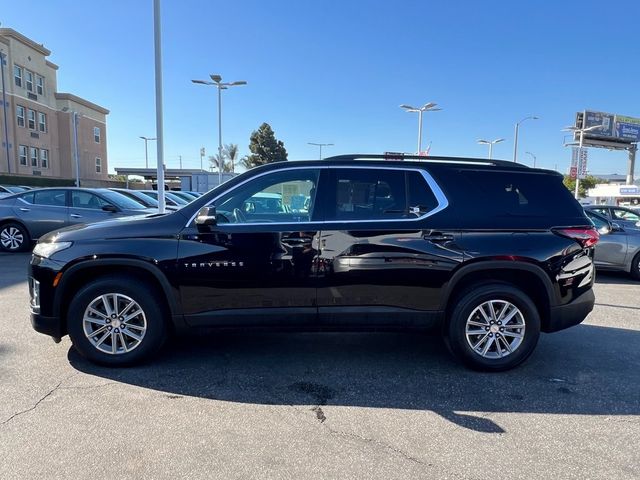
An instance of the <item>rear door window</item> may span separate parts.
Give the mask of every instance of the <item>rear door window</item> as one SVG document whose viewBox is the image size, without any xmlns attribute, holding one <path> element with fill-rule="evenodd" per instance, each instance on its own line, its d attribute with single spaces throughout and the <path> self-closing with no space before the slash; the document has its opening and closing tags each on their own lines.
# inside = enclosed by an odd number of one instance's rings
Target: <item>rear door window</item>
<svg viewBox="0 0 640 480">
<path fill-rule="evenodd" d="M 66 191 L 62 190 L 42 190 L 34 192 L 34 204 L 40 205 L 55 206 L 66 206 Z"/>
<path fill-rule="evenodd" d="M 422 175 L 417 171 L 411 171 L 374 168 L 332 168 L 331 180 L 332 188 L 329 194 L 329 202 L 326 220 L 332 221 L 352 221 L 414 219 L 426 214 L 437 206 L 437 200 Z"/>
</svg>

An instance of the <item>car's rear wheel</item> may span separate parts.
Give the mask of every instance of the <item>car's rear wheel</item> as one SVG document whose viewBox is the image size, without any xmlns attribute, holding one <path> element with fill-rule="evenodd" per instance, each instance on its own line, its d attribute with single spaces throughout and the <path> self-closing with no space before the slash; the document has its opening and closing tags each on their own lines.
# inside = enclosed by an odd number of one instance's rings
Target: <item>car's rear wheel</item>
<svg viewBox="0 0 640 480">
<path fill-rule="evenodd" d="M 159 350 L 165 341 L 167 334 L 166 313 L 161 302 L 157 302 L 158 294 L 147 285 L 139 284 L 140 279 L 110 276 L 96 280 L 79 291 L 72 301 L 68 312 L 67 323 L 69 334 L 76 350 L 91 361 L 110 366 L 123 366 L 135 364 L 147 359 Z"/>
<path fill-rule="evenodd" d="M 540 334 L 540 317 L 535 305 L 529 296 L 516 287 L 505 284 L 491 284 L 468 290 L 460 296 L 450 318 L 447 334 L 447 342 L 452 353 L 468 367 L 479 370 L 492 371 L 503 371 L 517 366 L 529 357 L 535 348 Z"/>
<path fill-rule="evenodd" d="M 640 253 L 636 254 L 632 261 L 630 271 L 631 276 L 636 280 L 640 280 Z"/>
<path fill-rule="evenodd" d="M 25 227 L 18 223 L 11 222 L 5 224 L 0 227 L 0 247 L 3 251 L 12 252 L 19 252 L 27 250 L 31 242 L 29 233 Z"/>
</svg>

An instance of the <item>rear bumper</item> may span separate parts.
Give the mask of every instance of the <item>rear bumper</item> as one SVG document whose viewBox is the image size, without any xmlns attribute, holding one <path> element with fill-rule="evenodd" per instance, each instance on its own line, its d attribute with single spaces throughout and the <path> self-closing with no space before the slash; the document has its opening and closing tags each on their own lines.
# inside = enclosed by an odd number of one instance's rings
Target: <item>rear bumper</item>
<svg viewBox="0 0 640 480">
<path fill-rule="evenodd" d="M 568 328 L 582 322 L 593 309 L 595 302 L 595 297 L 592 287 L 570 303 L 564 305 L 551 307 L 549 321 L 543 331 L 548 332 L 553 332 Z"/>
<path fill-rule="evenodd" d="M 48 317 L 32 312 L 31 315 L 31 323 L 34 329 L 35 330 L 40 333 L 51 336 L 55 339 L 59 339 L 66 333 L 63 333 L 60 319 L 56 317 Z"/>
</svg>

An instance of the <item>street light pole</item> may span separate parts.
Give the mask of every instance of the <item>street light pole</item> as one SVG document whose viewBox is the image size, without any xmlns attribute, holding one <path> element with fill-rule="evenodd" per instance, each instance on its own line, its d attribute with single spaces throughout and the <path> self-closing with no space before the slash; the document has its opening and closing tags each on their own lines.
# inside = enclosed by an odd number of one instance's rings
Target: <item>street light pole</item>
<svg viewBox="0 0 640 480">
<path fill-rule="evenodd" d="M 489 159 L 492 159 L 493 145 L 504 141 L 506 139 L 502 138 L 500 138 L 491 141 L 487 140 L 481 139 L 478 140 L 478 144 L 484 144 L 489 145 Z"/>
<path fill-rule="evenodd" d="M 6 92 L 4 67 L 6 60 L 6 54 L 2 51 L 0 54 L 0 67 L 2 79 L 2 87 L 3 91 L 2 95 L 2 99 L 4 118 L 4 134 L 6 151 L 7 167 L 7 173 L 11 174 L 11 159 L 9 141 L 8 131 L 7 108 Z"/>
<path fill-rule="evenodd" d="M 513 162 L 517 162 L 517 153 L 518 141 L 519 125 L 525 121 L 529 119 L 536 120 L 540 118 L 536 116 L 527 116 L 515 124 L 514 141 Z"/>
<path fill-rule="evenodd" d="M 80 187 L 80 180 L 79 163 L 78 140 L 78 120 L 79 114 L 75 111 L 73 111 L 72 114 L 74 129 L 73 135 L 74 145 L 74 155 L 76 174 L 76 187 Z"/>
<path fill-rule="evenodd" d="M 599 129 L 603 127 L 603 125 L 595 125 L 585 128 L 578 128 L 574 126 L 567 127 L 561 130 L 564 131 L 570 131 L 579 134 L 579 141 L 578 156 L 576 168 L 576 182 L 574 196 L 578 201 L 579 197 L 579 193 L 580 173 L 582 162 L 582 154 L 584 138 L 584 133 Z"/>
<path fill-rule="evenodd" d="M 157 138 L 149 138 L 144 136 L 140 136 L 139 138 L 143 139 L 145 143 L 145 168 L 149 169 L 148 168 L 148 151 L 147 142 L 150 141 L 157 140 Z"/>
<path fill-rule="evenodd" d="M 219 185 L 222 184 L 223 175 L 222 174 L 223 161 L 222 154 L 222 117 L 221 90 L 234 86 L 246 85 L 247 81 L 238 81 L 223 83 L 221 75 L 215 74 L 211 74 L 210 77 L 212 81 L 200 80 L 192 80 L 192 83 L 217 87 L 218 93 L 218 159 L 219 181 Z"/>
<path fill-rule="evenodd" d="M 160 0 L 154 0 L 154 41 L 155 63 L 155 89 L 156 111 L 157 156 L 157 181 L 158 201 L 159 205 L 158 209 L 159 213 L 165 213 L 165 187 L 164 142 L 163 117 L 163 88 L 162 65 L 161 17 Z"/>
<path fill-rule="evenodd" d="M 421 154 L 422 137 L 423 113 L 429 111 L 439 111 L 443 109 L 437 107 L 437 103 L 430 102 L 420 107 L 414 107 L 409 105 L 403 104 L 399 106 L 408 112 L 418 112 L 419 115 L 418 120 L 418 154 Z"/>
<path fill-rule="evenodd" d="M 325 146 L 334 146 L 334 144 L 332 143 L 318 143 L 306 142 L 310 145 L 317 146 L 319 147 L 319 159 L 321 160 L 323 159 L 322 154 L 322 147 Z"/>
<path fill-rule="evenodd" d="M 533 168 L 537 167 L 536 166 L 536 162 L 537 158 L 533 153 L 527 151 L 525 153 L 531 156 L 533 160 Z"/>
</svg>

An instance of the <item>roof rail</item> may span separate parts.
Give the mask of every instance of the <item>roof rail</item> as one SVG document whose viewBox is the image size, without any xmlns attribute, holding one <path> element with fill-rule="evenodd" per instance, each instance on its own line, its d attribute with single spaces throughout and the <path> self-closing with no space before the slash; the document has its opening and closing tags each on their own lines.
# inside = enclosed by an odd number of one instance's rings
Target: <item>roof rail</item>
<svg viewBox="0 0 640 480">
<path fill-rule="evenodd" d="M 489 159 L 458 157 L 434 156 L 421 156 L 413 154 L 391 152 L 383 154 L 347 154 L 328 157 L 324 158 L 323 161 L 344 161 L 367 160 L 407 160 L 424 162 L 443 163 L 473 163 L 513 168 L 529 168 L 528 166 L 510 161 Z"/>
</svg>

